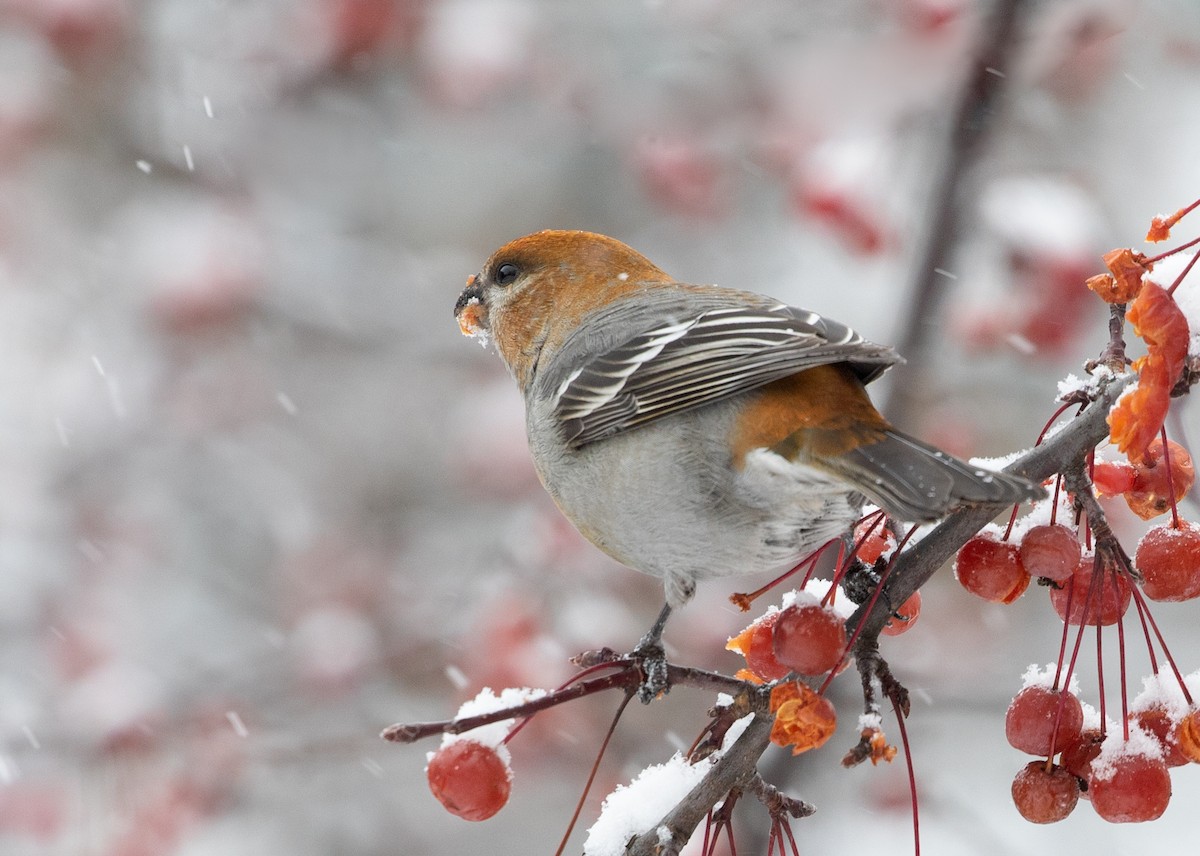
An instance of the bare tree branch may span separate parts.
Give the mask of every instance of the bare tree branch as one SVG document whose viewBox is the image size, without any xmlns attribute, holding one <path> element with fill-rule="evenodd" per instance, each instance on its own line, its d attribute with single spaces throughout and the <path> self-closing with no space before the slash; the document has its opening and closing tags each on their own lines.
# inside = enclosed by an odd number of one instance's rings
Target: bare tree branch
<svg viewBox="0 0 1200 856">
<path fill-rule="evenodd" d="M 747 786 L 757 773 L 757 762 L 769 744 L 769 738 L 773 720 L 772 716 L 756 714 L 754 719 L 730 749 L 717 762 L 703 780 L 653 828 L 634 839 L 627 847 L 626 852 L 630 856 L 676 856 L 712 807 L 722 800 L 732 789 Z M 660 830 L 666 830 L 661 837 Z"/>
<path fill-rule="evenodd" d="M 912 426 L 931 333 L 938 327 L 933 323 L 950 280 L 939 271 L 952 267 L 951 257 L 959 238 L 963 177 L 978 158 L 998 110 L 997 106 L 1015 50 L 1020 21 L 1028 3 L 1024 0 L 996 0 L 980 39 L 980 45 L 952 118 L 941 171 L 926 208 L 930 212 L 923 243 L 915 262 L 907 314 L 896 348 L 909 362 L 893 368 L 888 379 L 889 386 L 885 412 L 900 427 Z"/>
</svg>

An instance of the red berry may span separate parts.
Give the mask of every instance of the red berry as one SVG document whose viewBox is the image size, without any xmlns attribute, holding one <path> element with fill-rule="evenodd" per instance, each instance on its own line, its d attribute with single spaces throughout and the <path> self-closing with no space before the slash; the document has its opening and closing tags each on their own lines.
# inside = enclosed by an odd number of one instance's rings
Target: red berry
<svg viewBox="0 0 1200 856">
<path fill-rule="evenodd" d="M 847 638 L 844 620 L 834 610 L 815 603 L 791 606 L 782 611 L 775 625 L 774 638 L 774 654 L 779 662 L 802 675 L 818 675 L 835 669 L 841 661 L 846 648 Z"/>
<path fill-rule="evenodd" d="M 1157 601 L 1184 601 L 1200 596 L 1200 525 L 1186 521 L 1178 528 L 1167 525 L 1151 528 L 1139 542 L 1135 556 L 1135 565 L 1142 575 L 1142 589 L 1146 596 Z"/>
<path fill-rule="evenodd" d="M 1141 754 L 1123 753 L 1104 763 L 1094 765 L 1089 791 L 1093 808 L 1101 818 L 1114 823 L 1150 821 L 1158 818 L 1165 811 L 1171 795 L 1171 780 L 1166 764 L 1160 759 Z"/>
<path fill-rule="evenodd" d="M 781 679 L 790 673 L 790 669 L 777 660 L 774 650 L 774 628 L 782 612 L 776 611 L 766 614 L 755 621 L 740 634 L 729 641 L 726 649 L 738 651 L 745 657 L 748 670 L 767 682 Z"/>
<path fill-rule="evenodd" d="M 1033 761 L 1021 769 L 1013 780 L 1011 791 L 1014 803 L 1022 816 L 1033 823 L 1052 823 L 1062 820 L 1072 812 L 1078 802 L 1080 790 L 1078 778 L 1059 766 L 1049 765 L 1044 761 Z"/>
<path fill-rule="evenodd" d="M 1014 698 L 1007 709 L 1005 727 L 1007 740 L 1015 748 L 1032 755 L 1049 757 L 1078 740 L 1082 730 L 1083 714 L 1080 701 L 1071 693 L 1038 686 L 1023 688 Z"/>
<path fill-rule="evenodd" d="M 1168 467 L 1165 462 L 1162 442 L 1160 438 L 1150 442 L 1143 460 L 1133 462 L 1133 484 L 1125 494 L 1126 501 L 1132 511 L 1144 519 L 1150 519 L 1169 510 L 1171 506 L 1169 483 L 1174 489 L 1174 498 L 1176 503 L 1190 491 L 1195 479 L 1194 467 L 1188 451 L 1174 441 L 1168 441 L 1168 451 L 1170 475 L 1168 480 Z"/>
<path fill-rule="evenodd" d="M 1022 594 L 1032 578 L 1022 565 L 1018 549 L 1013 543 L 999 540 L 989 534 L 979 534 L 968 540 L 959 550 L 955 566 L 955 574 L 961 585 L 968 591 L 986 600 L 1002 603 L 1010 603 Z"/>
<path fill-rule="evenodd" d="M 1079 564 L 1081 557 L 1081 546 L 1075 532 L 1062 524 L 1036 525 L 1022 536 L 1019 551 L 1021 563 L 1030 576 L 1062 582 L 1070 578 Z"/>
<path fill-rule="evenodd" d="M 1105 571 L 1100 574 L 1093 590 L 1092 585 L 1094 556 L 1088 555 L 1083 557 L 1072 578 L 1060 587 L 1050 587 L 1050 596 L 1053 607 L 1063 621 L 1067 621 L 1067 605 L 1070 600 L 1070 624 L 1077 625 L 1083 623 L 1094 626 L 1098 624 L 1104 626 L 1115 624 L 1129 607 L 1132 594 L 1129 582 L 1124 575 Z"/>
<path fill-rule="evenodd" d="M 1179 739 L 1179 722 L 1173 719 L 1169 711 L 1161 705 L 1155 705 L 1146 709 L 1134 712 L 1129 715 L 1130 722 L 1139 726 L 1156 739 L 1163 751 L 1163 759 L 1168 767 L 1182 766 L 1190 760 L 1181 750 Z"/>
<path fill-rule="evenodd" d="M 888 620 L 881 632 L 885 635 L 892 636 L 898 636 L 910 629 L 918 620 L 921 609 L 921 596 L 919 591 L 913 593 L 893 614 Z"/>
<path fill-rule="evenodd" d="M 1134 481 L 1134 473 L 1132 465 L 1123 461 L 1102 461 L 1095 464 L 1092 476 L 1093 484 L 1102 495 L 1111 496 L 1121 495 L 1132 489 Z"/>
<path fill-rule="evenodd" d="M 1092 728 L 1083 730 L 1077 739 L 1062 747 L 1062 752 L 1060 758 L 1060 765 L 1085 783 L 1090 779 L 1092 763 L 1099 754 L 1105 737 L 1104 733 L 1098 729 Z"/>
<path fill-rule="evenodd" d="M 427 768 L 427 776 L 432 793 L 448 811 L 466 820 L 481 821 L 491 817 L 507 803 L 511 789 L 511 770 L 495 748 L 468 739 L 454 741 L 442 747 L 433 754 Z"/>
<path fill-rule="evenodd" d="M 868 565 L 873 565 L 882 556 L 884 552 L 895 547 L 895 540 L 882 523 L 869 518 L 859 523 L 855 530 L 854 537 L 857 544 L 856 557 Z"/>
</svg>

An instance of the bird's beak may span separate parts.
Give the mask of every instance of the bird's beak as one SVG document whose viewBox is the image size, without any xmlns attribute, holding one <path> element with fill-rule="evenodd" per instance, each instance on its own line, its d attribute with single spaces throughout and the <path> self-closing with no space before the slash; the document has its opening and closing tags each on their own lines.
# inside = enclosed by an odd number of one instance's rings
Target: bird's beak
<svg viewBox="0 0 1200 856">
<path fill-rule="evenodd" d="M 465 288 L 456 301 L 454 313 L 463 334 L 472 337 L 487 335 L 487 310 L 483 300 L 484 294 L 477 275 L 471 275 L 467 279 Z"/>
</svg>

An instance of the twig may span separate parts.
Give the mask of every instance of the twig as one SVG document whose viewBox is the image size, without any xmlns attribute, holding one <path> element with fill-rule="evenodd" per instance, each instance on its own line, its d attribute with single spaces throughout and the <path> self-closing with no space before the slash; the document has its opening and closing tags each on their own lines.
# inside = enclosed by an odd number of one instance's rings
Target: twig
<svg viewBox="0 0 1200 856">
<path fill-rule="evenodd" d="M 599 692 L 620 688 L 626 689 L 638 686 L 643 678 L 637 659 L 627 658 L 604 660 L 620 670 L 615 673 L 579 682 L 524 703 L 474 716 L 422 723 L 402 723 L 389 726 L 379 735 L 390 742 L 411 743 L 439 734 L 460 734 L 482 726 L 509 719 L 526 718 L 543 710 Z M 753 686 L 747 682 L 718 673 L 689 667 L 667 664 L 668 686 L 686 686 L 729 693 L 734 696 Z"/>
<path fill-rule="evenodd" d="M 979 49 L 953 115 L 941 173 L 925 210 L 931 211 L 924 237 L 924 244 L 917 254 L 907 316 L 901 329 L 897 350 L 910 361 L 891 370 L 885 413 L 902 428 L 915 422 L 918 392 L 930 336 L 939 327 L 931 322 L 937 314 L 949 280 L 939 272 L 952 266 L 951 256 L 958 241 L 963 176 L 978 158 L 989 130 L 993 127 L 997 106 L 1016 47 L 1016 37 L 1027 0 L 996 0 L 982 36 Z"/>
</svg>

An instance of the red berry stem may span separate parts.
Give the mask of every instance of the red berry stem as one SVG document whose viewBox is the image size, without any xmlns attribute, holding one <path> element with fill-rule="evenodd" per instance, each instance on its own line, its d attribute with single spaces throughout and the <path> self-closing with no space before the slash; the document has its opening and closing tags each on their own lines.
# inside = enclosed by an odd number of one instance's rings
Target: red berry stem
<svg viewBox="0 0 1200 856">
<path fill-rule="evenodd" d="M 1144 611 L 1145 617 L 1158 641 L 1164 657 L 1167 661 L 1181 689 L 1183 695 L 1189 706 L 1194 706 L 1194 701 L 1175 659 L 1171 653 L 1142 593 L 1138 587 L 1134 586 L 1132 592 L 1135 602 L 1140 604 Z"/>
<path fill-rule="evenodd" d="M 851 557 L 855 554 L 851 551 L 847 551 L 846 541 L 839 541 L 838 554 L 834 564 L 834 571 L 829 589 L 822 598 L 820 602 L 823 607 L 832 606 L 838 587 L 848 570 L 851 563 Z M 804 583 L 807 584 L 807 576 Z"/>
<path fill-rule="evenodd" d="M 856 525 L 856 528 L 864 524 L 868 524 L 861 535 L 855 541 L 849 553 L 849 557 L 855 556 L 863 545 L 886 520 L 886 512 L 879 510 L 861 518 Z M 847 558 L 845 569 L 839 568 L 839 576 L 844 575 L 850 563 L 851 559 Z"/>
<path fill-rule="evenodd" d="M 820 557 L 828 547 L 835 543 L 842 544 L 841 539 L 831 539 L 803 558 L 791 569 L 750 593 L 735 593 L 729 596 L 729 600 L 742 611 L 748 611 L 753 601 L 770 591 L 801 570 L 805 570 L 805 574 L 797 588 L 803 588 L 809 579 Z"/>
<path fill-rule="evenodd" d="M 1148 622 L 1149 612 L 1148 605 L 1138 586 L 1131 586 L 1131 592 L 1134 606 L 1137 612 L 1142 629 L 1151 666 L 1152 673 L 1157 676 L 1159 672 L 1159 664 L 1151 636 Z"/>
<path fill-rule="evenodd" d="M 1166 291 L 1169 296 L 1173 295 L 1175 291 L 1190 272 L 1192 268 L 1200 257 L 1199 253 L 1193 255 L 1181 272 Z"/>
<path fill-rule="evenodd" d="M 920 527 L 913 525 L 900 540 L 887 563 L 873 592 L 864 609 L 860 607 L 861 618 L 856 624 L 847 642 L 845 654 L 855 649 L 855 645 L 883 590 L 887 579 L 907 543 Z M 835 669 L 826 678 L 818 690 L 818 694 L 823 694 L 835 675 Z"/>
<path fill-rule="evenodd" d="M 1192 247 L 1200 243 L 1200 238 L 1196 238 L 1179 246 L 1155 256 L 1144 259 L 1142 263 L 1148 266 Z"/>
<path fill-rule="evenodd" d="M 1056 524 L 1057 510 L 1059 505 L 1063 481 L 1061 475 L 1055 477 L 1055 487 L 1053 495 L 1049 522 L 1052 526 Z"/>
<path fill-rule="evenodd" d="M 1167 490 L 1172 516 L 1172 528 L 1179 530 L 1181 526 L 1175 495 L 1175 490 L 1171 458 L 1166 432 L 1165 423 L 1160 430 L 1162 446 L 1163 465 L 1165 469 Z M 1193 259 L 1200 257 L 1200 252 Z"/>
<path fill-rule="evenodd" d="M 1068 401 L 1055 410 L 1055 411 L 1047 421 L 1039 433 L 1035 442 L 1035 446 L 1041 444 L 1049 430 L 1062 415 L 1067 410 L 1071 407 L 1076 405 L 1077 401 Z"/>
<path fill-rule="evenodd" d="M 1097 623 L 1096 628 L 1096 650 L 1098 698 L 1099 717 L 1102 731 L 1106 731 L 1106 696 L 1104 680 L 1104 667 L 1102 643 L 1102 627 Z M 1128 724 L 1125 723 L 1125 739 L 1128 740 Z"/>
<path fill-rule="evenodd" d="M 1001 540 L 1007 542 L 1010 537 L 1020 509 L 1020 505 L 1014 505 L 1011 513 L 1004 533 Z"/>
<path fill-rule="evenodd" d="M 594 760 L 584 787 L 573 813 L 554 856 L 561 856 L 565 852 L 565 848 L 579 818 L 598 771 L 601 760 L 606 752 L 620 719 L 631 701 L 636 696 L 636 691 L 631 688 L 626 693 L 615 713 Z"/>
<path fill-rule="evenodd" d="M 1056 665 L 1056 670 L 1053 682 L 1053 689 L 1057 690 L 1069 685 L 1070 677 L 1073 672 L 1075 661 L 1079 648 L 1078 640 L 1074 647 L 1069 667 L 1065 676 L 1062 674 L 1071 624 L 1068 620 L 1064 620 L 1059 652 Z M 1074 587 L 1073 585 L 1068 593 L 1065 608 L 1065 615 L 1070 616 L 1073 604 Z"/>
<path fill-rule="evenodd" d="M 906 765 L 910 794 L 913 830 L 914 850 L 915 856 L 920 856 L 920 826 L 919 803 L 915 772 L 910 745 L 905 724 L 905 715 L 901 715 L 901 709 L 893 698 L 893 710 L 895 714 Z"/>
<path fill-rule="evenodd" d="M 1128 679 L 1128 667 L 1125 644 L 1124 619 L 1123 613 L 1118 619 L 1117 624 L 1118 654 L 1118 664 L 1120 680 L 1120 692 L 1122 716 L 1125 732 L 1125 739 L 1129 740 Z M 1117 572 L 1115 568 L 1111 572 L 1113 586 L 1119 585 L 1116 578 Z"/>
</svg>

